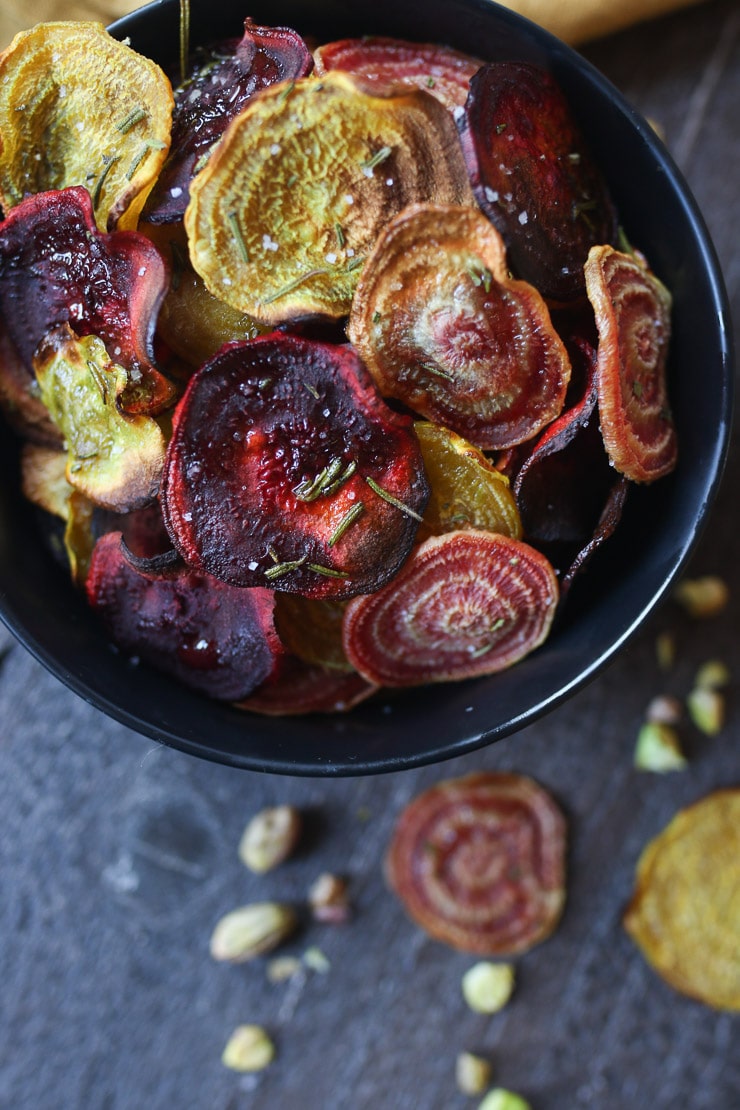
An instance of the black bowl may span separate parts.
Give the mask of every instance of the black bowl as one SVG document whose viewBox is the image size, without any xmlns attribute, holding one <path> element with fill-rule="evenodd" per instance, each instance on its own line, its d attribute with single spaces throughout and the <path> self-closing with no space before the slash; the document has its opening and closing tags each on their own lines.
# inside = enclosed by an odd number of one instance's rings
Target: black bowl
<svg viewBox="0 0 740 1110">
<path fill-rule="evenodd" d="M 3 483 L 0 487 L 0 610 L 6 623 L 25 646 L 61 680 L 94 705 L 139 732 L 193 754 L 248 769 L 307 775 L 357 774 L 400 769 L 463 754 L 513 732 L 561 702 L 590 679 L 616 654 L 665 594 L 685 564 L 704 522 L 722 471 L 731 419 L 731 347 L 729 315 L 717 262 L 704 225 L 686 185 L 652 129 L 587 61 L 538 27 L 485 0 L 253 0 L 247 10 L 232 0 L 192 0 L 191 43 L 239 35 L 246 14 L 261 23 L 289 25 L 322 41 L 370 33 L 443 42 L 487 59 L 526 59 L 549 67 L 565 92 L 610 185 L 627 236 L 644 251 L 674 297 L 674 334 L 669 366 L 671 400 L 679 435 L 680 461 L 675 474 L 651 487 L 633 490 L 622 525 L 574 589 L 564 619 L 543 647 L 511 670 L 491 678 L 380 696 L 346 715 L 263 719 L 205 699 L 144 665 L 134 667 L 112 650 L 98 623 L 40 541 L 34 514 L 17 492 L 17 445 L 7 433 L 2 438 Z M 179 0 L 160 0 L 113 24 L 112 32 L 164 65 L 174 65 L 179 53 Z"/>
</svg>

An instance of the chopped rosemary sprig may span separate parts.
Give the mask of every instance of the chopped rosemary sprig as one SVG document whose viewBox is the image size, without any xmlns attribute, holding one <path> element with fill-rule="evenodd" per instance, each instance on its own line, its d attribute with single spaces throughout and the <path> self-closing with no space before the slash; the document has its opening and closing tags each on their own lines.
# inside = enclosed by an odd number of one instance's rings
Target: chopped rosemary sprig
<svg viewBox="0 0 740 1110">
<path fill-rule="evenodd" d="M 356 257 L 351 259 L 346 268 L 346 272 L 350 273 L 363 265 L 365 260 L 363 257 Z"/>
<path fill-rule="evenodd" d="M 357 468 L 356 462 L 353 459 L 347 466 L 342 474 L 341 474 L 329 485 L 323 491 L 323 496 L 329 496 L 335 492 L 354 474 Z"/>
<path fill-rule="evenodd" d="M 422 522 L 423 518 L 415 511 L 391 494 L 378 485 L 371 477 L 365 476 L 365 481 L 375 493 L 384 500 L 415 520 Z"/>
<path fill-rule="evenodd" d="M 277 579 L 288 573 L 292 572 L 302 566 L 307 561 L 307 556 L 303 556 L 301 559 L 279 563 L 267 569 L 264 573 L 266 578 L 270 581 Z"/>
<path fill-rule="evenodd" d="M 104 167 L 98 178 L 92 198 L 93 208 L 97 208 L 100 202 L 105 181 L 115 163 L 119 160 L 119 156 L 115 155 L 103 155 L 102 158 Z"/>
<path fill-rule="evenodd" d="M 373 155 L 360 163 L 362 170 L 372 170 L 387 160 L 392 153 L 392 148 L 389 146 L 383 146 Z"/>
<path fill-rule="evenodd" d="M 283 104 L 295 88 L 295 81 L 291 79 L 281 90 L 278 97 L 278 103 Z"/>
<path fill-rule="evenodd" d="M 347 530 L 365 511 L 364 502 L 360 501 L 353 505 L 342 518 L 328 541 L 329 546 L 333 546 L 340 540 Z"/>
<path fill-rule="evenodd" d="M 305 503 L 313 502 L 323 495 L 337 488 L 335 481 L 340 474 L 344 462 L 340 457 L 336 457 L 311 480 L 304 480 L 295 487 L 293 492 L 297 499 Z"/>
<path fill-rule="evenodd" d="M 200 156 L 193 169 L 193 173 L 194 175 L 200 172 L 207 164 L 213 152 L 215 144 L 210 147 Z"/>
<path fill-rule="evenodd" d="M 494 642 L 489 643 L 481 646 L 471 652 L 471 657 L 474 659 L 481 657 L 491 651 L 494 646 Z M 500 630 L 506 623 L 504 618 L 498 618 L 491 627 L 490 633 L 494 633 Z"/>
<path fill-rule="evenodd" d="M 372 318 L 372 323 L 377 324 L 381 321 L 382 317 L 381 313 L 378 311 L 374 311 Z"/>
<path fill-rule="evenodd" d="M 268 305 L 292 292 L 302 284 L 307 281 L 316 276 L 329 274 L 329 270 L 325 268 L 317 268 L 312 270 L 308 271 L 294 279 L 263 300 L 261 304 Z"/>
<path fill-rule="evenodd" d="M 450 381 L 454 381 L 454 376 L 450 372 L 443 370 L 434 363 L 428 362 L 424 362 L 419 364 L 423 369 L 434 375 Z"/>
<path fill-rule="evenodd" d="M 507 127 L 507 123 L 500 123 L 496 125 L 496 133 L 500 135 L 505 131 Z"/>
<path fill-rule="evenodd" d="M 232 211 L 228 213 L 227 219 L 240 256 L 242 260 L 245 264 L 249 264 L 250 260 L 247 248 L 239 222 L 238 212 Z"/>
<path fill-rule="evenodd" d="M 319 400 L 319 395 L 318 391 L 314 385 L 304 380 L 301 383 L 314 399 Z"/>
<path fill-rule="evenodd" d="M 116 130 L 123 135 L 127 134 L 137 123 L 147 118 L 149 113 L 143 107 L 138 107 L 131 110 L 125 118 L 120 123 L 116 125 Z"/>
<path fill-rule="evenodd" d="M 148 141 L 143 144 L 139 151 L 135 156 L 126 174 L 126 180 L 131 181 L 141 164 L 152 150 L 160 150 L 165 149 L 166 144 L 160 141 Z"/>
<path fill-rule="evenodd" d="M 328 577 L 343 579 L 350 577 L 347 573 L 340 571 L 318 564 L 307 564 L 307 569 Z"/>
<path fill-rule="evenodd" d="M 345 246 L 346 240 L 344 232 L 342 226 L 337 222 L 334 226 L 336 236 L 339 247 L 342 248 Z"/>
<path fill-rule="evenodd" d="M 490 292 L 492 284 L 492 275 L 489 269 L 483 266 L 479 268 L 473 265 L 468 267 L 468 273 L 474 284 L 478 287 L 482 286 L 487 294 Z"/>
<path fill-rule="evenodd" d="M 432 76 L 428 76 L 426 81 L 426 85 L 429 89 L 434 88 L 436 83 L 434 78 Z"/>
</svg>

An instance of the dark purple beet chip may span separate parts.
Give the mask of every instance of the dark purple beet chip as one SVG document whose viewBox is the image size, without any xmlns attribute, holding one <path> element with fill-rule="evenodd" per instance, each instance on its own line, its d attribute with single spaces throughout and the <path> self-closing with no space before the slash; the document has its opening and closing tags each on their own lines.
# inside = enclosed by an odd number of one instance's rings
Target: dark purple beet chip
<svg viewBox="0 0 740 1110">
<path fill-rule="evenodd" d="M 167 407 L 174 398 L 174 386 L 153 366 L 151 349 L 157 313 L 167 287 L 166 266 L 154 245 L 140 233 L 125 231 L 102 233 L 96 228 L 90 194 L 80 186 L 32 195 L 13 208 L 0 225 L 0 326 L 30 374 L 35 350 L 50 330 L 67 323 L 78 337 L 96 335 L 104 342 L 110 359 L 128 370 L 129 382 L 123 396 L 123 408 L 130 413 L 156 413 Z"/>
<path fill-rule="evenodd" d="M 393 576 L 409 553 L 429 494 L 420 448 L 409 417 L 395 413 L 384 403 L 354 350 L 275 333 L 258 339 L 227 345 L 193 377 L 176 411 L 161 493 L 165 522 L 176 547 L 189 565 L 238 586 L 263 586 L 311 597 L 345 598 L 377 589 Z"/>
<path fill-rule="evenodd" d="M 549 72 L 525 62 L 498 62 L 485 65 L 472 78 L 465 113 L 459 120 L 462 143 L 474 191 L 480 207 L 504 237 L 515 274 L 535 285 L 548 302 L 566 303 L 585 294 L 583 267 L 591 245 L 614 243 L 617 235 L 616 214 L 603 178 L 591 157 L 565 98 Z"/>
<path fill-rule="evenodd" d="M 559 604 L 561 608 L 577 576 L 583 572 L 596 552 L 613 534 L 621 520 L 629 490 L 632 483 L 623 476 L 617 476 L 607 497 L 600 517 L 590 539 L 576 554 L 567 570 L 562 575 L 560 581 L 560 599 Z"/>
<path fill-rule="evenodd" d="M 562 569 L 569 566 L 576 553 L 590 542 L 614 483 L 614 473 L 604 449 L 599 428 L 595 371 L 595 352 L 585 350 L 580 361 L 588 364 L 586 388 L 580 400 L 561 415 L 533 445 L 529 454 L 520 464 L 512 485 L 522 519 L 524 534 L 528 541 L 545 552 L 554 564 Z"/>
<path fill-rule="evenodd" d="M 229 40 L 207 50 L 185 82 L 176 89 L 170 153 L 144 211 L 143 220 L 153 223 L 171 223 L 181 220 L 188 203 L 190 182 L 213 145 L 218 141 L 230 122 L 256 93 L 274 84 L 307 76 L 313 68 L 313 59 L 303 39 L 292 29 L 259 26 L 247 19 L 242 40 Z"/>
<path fill-rule="evenodd" d="M 141 658 L 197 690 L 219 700 L 234 701 L 248 697 L 258 686 L 274 675 L 283 653 L 273 622 L 274 596 L 268 589 L 242 590 L 225 584 L 203 574 L 185 569 L 181 574 L 160 576 L 142 573 L 128 562 L 121 547 L 121 532 L 103 535 L 94 549 L 86 587 L 89 602 L 102 619 L 121 651 Z"/>
</svg>

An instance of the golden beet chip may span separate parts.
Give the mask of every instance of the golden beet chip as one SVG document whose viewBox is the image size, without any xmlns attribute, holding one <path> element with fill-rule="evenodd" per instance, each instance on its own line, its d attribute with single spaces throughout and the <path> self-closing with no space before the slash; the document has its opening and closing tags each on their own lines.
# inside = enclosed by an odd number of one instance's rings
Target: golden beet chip
<svg viewBox="0 0 740 1110">
<path fill-rule="evenodd" d="M 421 445 L 424 465 L 431 490 L 430 498 L 417 536 L 418 540 L 456 530 L 471 528 L 483 529 L 520 539 L 522 535 L 522 524 L 515 499 L 507 478 L 496 469 L 480 451 L 461 437 L 441 426 L 427 422 L 417 422 L 414 429 Z"/>
<path fill-rule="evenodd" d="M 537 290 L 526 282 L 510 280 L 502 237 L 480 212 L 471 208 L 427 204 L 410 206 L 387 226 L 363 270 L 352 307 L 349 334 L 383 395 L 399 400 L 433 422 L 445 425 L 482 449 L 503 449 L 531 439 L 562 411 L 571 369 L 565 347 L 552 325 L 546 305 Z"/>
<path fill-rule="evenodd" d="M 636 889 L 625 915 L 624 926 L 654 969 L 677 990 L 718 1009 L 740 1011 L 740 788 L 719 790 L 679 812 L 668 825 L 644 850 L 637 867 Z"/>
<path fill-rule="evenodd" d="M 164 161 L 169 146 L 173 97 L 169 80 L 156 64 L 112 37 L 98 22 L 46 22 L 18 34 L 0 58 L 0 117 L 3 121 L 0 149 L 0 202 L 7 211 L 27 195 L 74 185 L 86 186 L 93 199 L 97 226 L 102 230 L 135 229 L 140 211 Z"/>
<path fill-rule="evenodd" d="M 594 308 L 599 334 L 597 377 L 600 422 L 605 446 L 614 467 L 628 478 L 637 482 L 651 482 L 671 472 L 677 462 L 677 438 L 667 398 L 666 365 L 670 335 L 671 296 L 662 284 L 644 267 L 636 256 L 625 254 L 606 245 L 591 248 L 585 268 L 587 294 Z"/>
<path fill-rule="evenodd" d="M 73 580 L 82 586 L 86 578 L 95 541 L 94 526 L 95 505 L 70 485 L 66 478 L 67 456 L 66 452 L 27 442 L 22 449 L 21 462 L 22 489 L 25 497 L 40 508 L 65 522 L 63 545 Z"/>
<path fill-rule="evenodd" d="M 149 501 L 157 492 L 165 454 L 164 438 L 157 423 L 151 417 L 127 415 L 119 410 L 119 402 L 127 382 L 126 370 L 111 362 L 101 340 L 92 335 L 78 340 L 65 324 L 50 333 L 40 346 L 34 364 L 43 400 L 54 422 L 63 433 L 68 451 L 66 475 L 70 484 L 98 504 L 118 512 L 127 512 Z"/>
<path fill-rule="evenodd" d="M 288 651 L 304 662 L 327 669 L 348 672 L 354 671 L 344 652 L 342 642 L 342 624 L 346 603 L 330 599 L 319 600 L 276 591 L 275 620 L 278 633 Z"/>
<path fill-rule="evenodd" d="M 361 266 L 382 228 L 403 208 L 416 201 L 472 204 L 472 196 L 454 123 L 446 109 L 429 94 L 415 89 L 372 95 L 346 73 L 333 72 L 318 80 L 307 78 L 261 91 L 232 123 L 206 165 L 192 182 L 190 202 L 185 217 L 193 264 L 215 296 L 270 324 L 314 313 L 338 318 L 348 313 Z"/>
</svg>

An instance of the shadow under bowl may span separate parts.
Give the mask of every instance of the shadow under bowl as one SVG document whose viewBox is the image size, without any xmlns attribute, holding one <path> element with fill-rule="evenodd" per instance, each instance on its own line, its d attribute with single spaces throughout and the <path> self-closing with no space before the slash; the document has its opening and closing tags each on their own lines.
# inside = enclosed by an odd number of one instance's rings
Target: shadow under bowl
<svg viewBox="0 0 740 1110">
<path fill-rule="evenodd" d="M 264 0 L 254 0 L 248 13 L 259 23 L 290 26 L 321 41 L 372 33 L 443 42 L 488 60 L 510 59 L 531 61 L 549 68 L 567 96 L 610 187 L 628 238 L 648 256 L 652 267 L 674 295 L 674 313 L 668 384 L 679 440 L 680 458 L 676 473 L 652 486 L 632 490 L 622 524 L 573 590 L 561 622 L 541 648 L 512 669 L 489 678 L 380 695 L 345 715 L 272 718 L 255 716 L 204 698 L 145 665 L 133 666 L 112 649 L 98 621 L 40 541 L 35 514 L 18 491 L 17 444 L 8 432 L 0 442 L 4 479 L 0 487 L 0 615 L 24 646 L 75 692 L 133 730 L 197 756 L 252 770 L 321 776 L 392 771 L 462 755 L 514 732 L 562 702 L 590 679 L 616 654 L 659 602 L 683 568 L 703 526 L 723 469 L 731 421 L 732 357 L 729 314 L 719 268 L 702 219 L 682 177 L 651 128 L 588 62 L 540 28 L 486 0 Z M 114 23 L 111 31 L 163 65 L 175 65 L 179 49 L 179 0 L 160 0 Z M 240 35 L 246 12 L 231 0 L 191 0 L 191 43 L 203 43 Z"/>
</svg>

